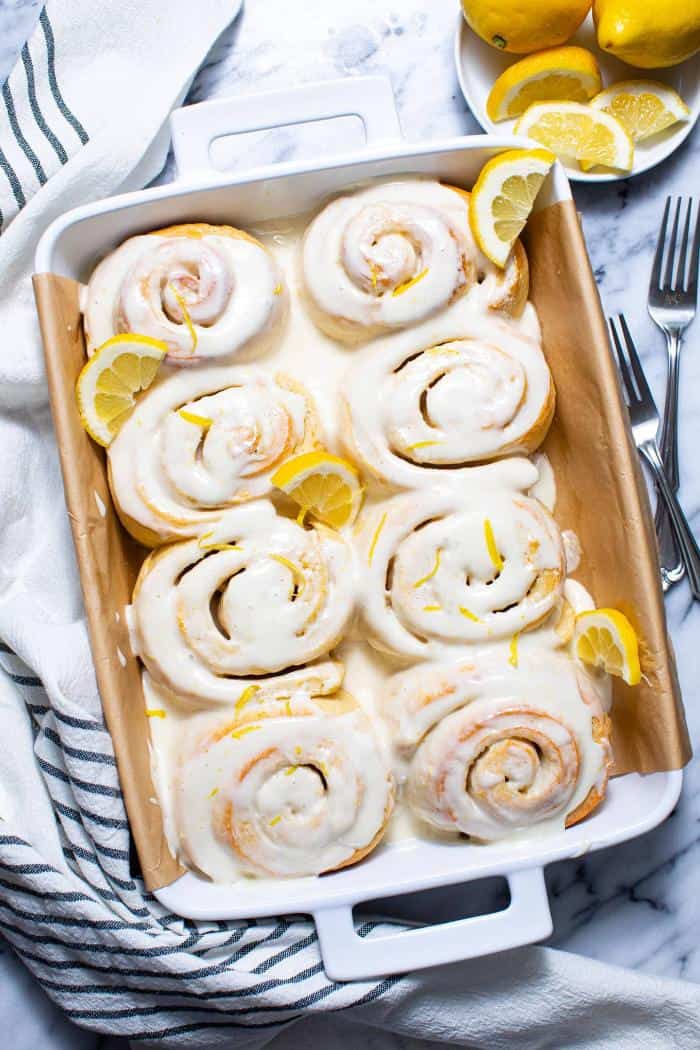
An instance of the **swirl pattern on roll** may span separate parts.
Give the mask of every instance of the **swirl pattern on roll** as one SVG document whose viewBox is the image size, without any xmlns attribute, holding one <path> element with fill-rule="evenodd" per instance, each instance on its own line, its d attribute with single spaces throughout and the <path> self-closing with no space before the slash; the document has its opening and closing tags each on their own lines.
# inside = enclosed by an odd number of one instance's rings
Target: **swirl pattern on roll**
<svg viewBox="0 0 700 1050">
<path fill-rule="evenodd" d="M 394 182 L 384 182 L 330 202 L 310 224 L 303 242 L 302 271 L 306 300 L 314 320 L 326 333 L 345 341 L 362 341 L 383 332 L 420 323 L 474 288 L 487 309 L 519 314 L 529 293 L 527 257 L 519 241 L 505 271 L 500 271 L 478 250 L 468 221 L 468 193 L 428 179 L 406 179 Z"/>
<path fill-rule="evenodd" d="M 134 590 L 131 612 L 135 648 L 153 678 L 184 700 L 196 705 L 235 702 L 252 679 L 301 667 L 328 653 L 338 643 L 351 615 L 355 597 L 352 550 L 343 538 L 323 527 L 306 528 L 278 515 L 271 504 L 260 500 L 228 512 L 210 530 L 195 538 L 158 549 L 145 560 Z"/>
<path fill-rule="evenodd" d="M 460 832 L 490 842 L 552 819 L 562 827 L 582 819 L 603 799 L 611 760 L 609 721 L 593 679 L 563 655 L 533 652 L 515 668 L 495 659 L 449 664 L 428 664 L 395 677 L 386 700 L 387 716 L 394 727 L 397 747 L 406 760 L 406 798 L 421 820 L 444 831 Z"/>
<path fill-rule="evenodd" d="M 287 457 L 311 448 L 318 437 L 319 426 L 314 403 L 302 386 L 284 375 L 270 376 L 257 369 L 231 366 L 181 371 L 156 384 L 138 404 L 111 445 L 108 456 L 110 482 L 115 505 L 126 528 L 146 546 L 196 534 L 232 505 L 265 495 L 271 490 L 270 476 Z"/>
<path fill-rule="evenodd" d="M 350 697 L 337 700 L 314 700 L 303 713 L 279 718 L 277 708 L 258 708 L 254 720 L 234 714 L 200 735 L 183 753 L 176 781 L 176 811 L 180 845 L 187 861 L 216 880 L 225 881 L 242 869 L 249 874 L 288 877 L 314 875 L 354 864 L 372 850 L 382 835 L 393 806 L 394 786 L 390 766 L 367 718 Z"/>
<path fill-rule="evenodd" d="M 465 501 L 463 495 L 451 488 L 405 494 L 377 507 L 367 521 L 360 541 L 363 609 L 372 641 L 379 649 L 410 658 L 431 658 L 446 647 L 502 639 L 539 625 L 560 603 L 565 576 L 565 559 L 560 533 L 552 517 L 542 504 L 532 498 L 493 491 L 474 501 Z"/>
<path fill-rule="evenodd" d="M 236 356 L 257 356 L 268 348 L 285 313 L 286 293 L 280 271 L 274 259 L 259 241 L 232 227 L 199 223 L 177 226 L 130 238 L 98 265 L 90 279 L 84 297 L 84 318 L 90 352 L 117 333 L 134 332 L 164 341 L 168 347 L 168 361 L 179 365 Z"/>
<path fill-rule="evenodd" d="M 526 334 L 496 318 L 473 318 L 458 325 L 448 322 L 435 328 L 439 338 L 427 347 L 419 330 L 400 334 L 364 353 L 361 366 L 349 373 L 341 398 L 345 442 L 354 457 L 379 481 L 412 488 L 438 480 L 444 470 L 474 469 L 472 465 L 534 451 L 544 439 L 554 414 L 555 387 L 536 332 Z"/>
</svg>

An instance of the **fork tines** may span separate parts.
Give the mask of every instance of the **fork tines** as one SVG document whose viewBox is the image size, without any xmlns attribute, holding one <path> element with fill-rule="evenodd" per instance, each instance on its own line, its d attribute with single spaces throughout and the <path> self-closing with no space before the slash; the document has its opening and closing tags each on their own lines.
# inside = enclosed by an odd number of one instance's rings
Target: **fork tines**
<svg viewBox="0 0 700 1050">
<path fill-rule="evenodd" d="M 673 197 L 667 197 L 650 280 L 650 300 L 657 293 L 682 293 L 695 299 L 697 295 L 698 271 L 698 258 L 700 251 L 700 213 L 693 198 L 677 198 L 674 211 L 670 239 L 668 235 L 669 221 L 673 207 Z M 688 260 L 694 205 L 696 214 L 695 218 L 692 249 Z M 678 235 L 682 227 L 680 243 Z M 682 213 L 685 204 L 684 219 Z"/>
<path fill-rule="evenodd" d="M 608 322 L 617 359 L 618 369 L 622 379 L 628 405 L 644 402 L 648 405 L 654 405 L 653 397 L 642 368 L 640 359 L 634 343 L 625 318 L 623 314 L 619 314 L 617 319 L 622 335 L 621 339 L 614 317 L 609 317 Z"/>
</svg>

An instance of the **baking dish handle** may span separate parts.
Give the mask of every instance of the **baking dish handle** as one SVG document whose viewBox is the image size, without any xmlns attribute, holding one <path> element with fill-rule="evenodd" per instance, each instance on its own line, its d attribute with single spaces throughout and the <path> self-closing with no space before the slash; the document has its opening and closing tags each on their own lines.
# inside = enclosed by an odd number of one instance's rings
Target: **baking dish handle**
<svg viewBox="0 0 700 1050">
<path fill-rule="evenodd" d="M 379 936 L 360 937 L 355 931 L 351 905 L 335 906 L 317 910 L 314 914 L 324 965 L 328 977 L 334 980 L 353 980 L 405 972 L 481 956 L 541 940 L 553 932 L 543 868 L 532 868 L 510 873 L 506 876 L 509 884 L 511 900 L 507 908 L 496 913 L 466 918 L 442 924 L 423 926 Z"/>
<path fill-rule="evenodd" d="M 219 99 L 183 107 L 174 111 L 170 118 L 173 146 L 179 177 L 201 175 L 215 170 L 210 157 L 210 145 L 218 138 L 242 133 L 347 116 L 358 116 L 364 125 L 367 145 L 399 139 L 401 135 L 391 84 L 388 78 L 381 76 L 352 77 L 303 85 L 288 89 Z"/>
</svg>

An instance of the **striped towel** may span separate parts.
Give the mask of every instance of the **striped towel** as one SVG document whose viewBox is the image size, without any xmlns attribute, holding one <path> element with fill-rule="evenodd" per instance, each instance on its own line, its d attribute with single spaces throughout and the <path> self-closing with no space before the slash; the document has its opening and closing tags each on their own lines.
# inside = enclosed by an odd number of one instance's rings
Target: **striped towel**
<svg viewBox="0 0 700 1050">
<path fill-rule="evenodd" d="M 626 1048 L 700 1045 L 700 1012 L 693 986 L 629 974 L 547 949 L 530 949 L 396 979 L 336 984 L 324 974 L 313 924 L 302 918 L 196 924 L 169 913 L 147 892 L 131 863 L 130 838 L 112 746 L 102 720 L 46 395 L 40 346 L 29 278 L 36 239 L 53 218 L 74 205 L 147 183 L 161 168 L 168 144 L 162 129 L 170 108 L 182 97 L 196 67 L 231 16 L 232 0 L 66 0 L 48 4 L 5 87 L 0 112 L 0 271 L 3 275 L 0 316 L 3 344 L 0 363 L 0 566 L 0 931 L 48 993 L 76 1023 L 97 1032 L 125 1035 L 151 1046 L 260 1048 L 276 1036 L 290 1050 L 300 1045 L 292 1021 L 310 1016 L 320 1046 L 417 1047 L 416 1035 L 459 1046 L 536 1048 L 555 1045 Z M 368 937 L 388 931 L 384 922 L 363 922 L 357 932 Z M 384 1030 L 384 1035 L 360 1033 L 361 1022 Z M 338 1042 L 341 1020 L 351 1033 Z"/>
</svg>

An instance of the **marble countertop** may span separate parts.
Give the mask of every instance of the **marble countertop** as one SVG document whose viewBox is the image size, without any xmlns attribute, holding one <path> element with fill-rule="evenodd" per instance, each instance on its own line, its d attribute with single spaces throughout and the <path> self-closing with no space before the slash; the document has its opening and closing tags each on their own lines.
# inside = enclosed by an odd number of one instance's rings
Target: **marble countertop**
<svg viewBox="0 0 700 1050">
<path fill-rule="evenodd" d="M 458 9 L 456 0 L 323 0 L 308 0 L 302 5 L 290 5 L 287 0 L 250 0 L 235 24 L 222 36 L 193 82 L 188 101 L 276 88 L 341 76 L 381 72 L 391 77 L 404 136 L 413 142 L 479 131 L 459 92 L 452 56 Z M 697 872 L 700 865 L 700 760 L 688 766 L 682 798 L 676 811 L 664 825 L 640 839 L 585 858 L 552 866 L 547 873 L 555 930 L 551 945 L 650 973 L 700 982 L 700 906 L 697 902 Z M 616 183 L 575 187 L 575 195 L 606 313 L 625 311 L 658 399 L 663 395 L 665 364 L 664 340 L 647 315 L 645 301 L 651 262 L 666 194 L 688 193 L 697 182 L 700 136 L 696 131 L 674 156 L 648 175 Z M 115 1046 L 121 1041 L 99 1040 L 72 1027 L 61 1018 L 10 952 L 0 947 L 0 1016 L 11 1024 L 16 1050 Z M 700 462 L 694 455 L 700 417 L 693 392 L 700 389 L 700 321 L 691 331 L 682 361 L 680 446 L 683 502 L 691 522 L 700 530 Z M 700 741 L 700 646 L 700 606 L 694 606 L 684 584 L 667 595 L 667 608 L 693 740 Z M 293 158 L 304 150 L 309 156 L 348 145 L 348 128 L 339 135 L 324 123 L 304 135 L 289 129 L 247 137 L 234 148 L 236 165 Z M 39 0 L 0 0 L 0 79 L 4 79 L 40 10 Z M 171 161 L 159 181 L 172 177 Z"/>
</svg>

